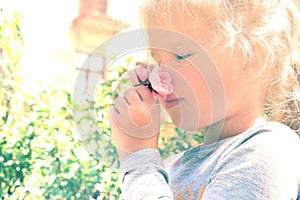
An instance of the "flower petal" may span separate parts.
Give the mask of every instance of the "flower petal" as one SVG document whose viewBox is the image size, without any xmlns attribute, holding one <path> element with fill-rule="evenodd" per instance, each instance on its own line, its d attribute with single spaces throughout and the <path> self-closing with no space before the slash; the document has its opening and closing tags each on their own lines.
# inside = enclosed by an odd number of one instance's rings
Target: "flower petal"
<svg viewBox="0 0 300 200">
<path fill-rule="evenodd" d="M 171 94 L 173 91 L 173 87 L 171 83 L 171 76 L 166 72 L 162 72 L 160 67 L 159 66 L 155 66 L 149 76 L 149 80 L 151 84 L 153 89 L 159 94 L 166 97 L 166 95 Z"/>
</svg>

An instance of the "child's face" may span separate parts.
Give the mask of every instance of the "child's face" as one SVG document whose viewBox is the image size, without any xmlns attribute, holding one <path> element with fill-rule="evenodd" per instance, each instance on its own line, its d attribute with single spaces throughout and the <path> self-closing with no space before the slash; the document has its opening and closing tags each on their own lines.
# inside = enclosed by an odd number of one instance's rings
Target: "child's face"
<svg viewBox="0 0 300 200">
<path fill-rule="evenodd" d="M 162 71 L 166 71 L 171 75 L 174 92 L 165 100 L 160 99 L 161 103 L 168 113 L 177 127 L 187 130 L 197 130 L 195 129 L 206 127 L 219 121 L 237 117 L 243 113 L 263 102 L 259 99 L 257 94 L 252 95 L 253 91 L 257 91 L 257 87 L 253 90 L 253 86 L 250 86 L 250 81 L 245 80 L 242 59 L 237 57 L 230 57 L 230 53 L 219 53 L 210 47 L 209 37 L 203 33 L 192 34 L 188 29 L 179 30 L 175 24 L 173 27 L 167 27 L 189 37 L 196 41 L 207 53 L 203 52 L 195 52 L 195 48 L 184 39 L 185 37 L 180 38 L 175 33 L 174 38 L 171 34 L 157 36 L 153 36 L 149 33 L 150 43 L 165 43 L 161 46 L 168 46 L 168 50 L 172 49 L 172 52 L 161 50 L 152 50 L 152 57 L 160 64 Z M 186 60 L 192 61 L 195 65 L 193 65 Z M 165 28 L 162 25 L 157 27 Z M 243 120 L 246 120 L 244 115 Z M 200 38 L 206 38 L 205 40 Z"/>
</svg>

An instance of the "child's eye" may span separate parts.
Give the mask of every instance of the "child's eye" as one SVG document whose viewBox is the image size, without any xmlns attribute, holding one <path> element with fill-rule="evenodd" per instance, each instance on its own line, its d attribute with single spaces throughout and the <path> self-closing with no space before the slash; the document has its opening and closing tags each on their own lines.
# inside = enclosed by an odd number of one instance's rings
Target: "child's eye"
<svg viewBox="0 0 300 200">
<path fill-rule="evenodd" d="M 191 56 L 193 54 L 188 53 L 190 54 L 178 55 L 176 55 L 176 60 L 180 61 L 185 59 Z"/>
</svg>

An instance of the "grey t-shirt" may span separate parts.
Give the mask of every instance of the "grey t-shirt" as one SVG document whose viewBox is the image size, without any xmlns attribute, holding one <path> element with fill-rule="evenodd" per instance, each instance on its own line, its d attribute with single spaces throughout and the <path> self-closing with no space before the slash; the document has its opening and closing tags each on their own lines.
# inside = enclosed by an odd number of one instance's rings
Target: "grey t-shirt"
<svg viewBox="0 0 300 200">
<path fill-rule="evenodd" d="M 299 195 L 300 173 L 300 141 L 298 135 L 288 127 L 276 122 L 270 122 L 261 126 L 249 130 L 236 136 L 232 137 L 207 145 L 201 145 L 193 148 L 183 153 L 174 163 L 170 170 L 166 171 L 158 151 L 155 149 L 146 149 L 135 152 L 128 156 L 121 165 L 121 169 L 125 171 L 122 181 L 122 194 L 124 199 L 129 200 L 183 199 L 191 200 L 208 199 L 218 200 L 219 199 L 243 199 L 247 200 L 266 199 L 270 200 L 277 199 L 283 200 L 300 199 Z"/>
</svg>

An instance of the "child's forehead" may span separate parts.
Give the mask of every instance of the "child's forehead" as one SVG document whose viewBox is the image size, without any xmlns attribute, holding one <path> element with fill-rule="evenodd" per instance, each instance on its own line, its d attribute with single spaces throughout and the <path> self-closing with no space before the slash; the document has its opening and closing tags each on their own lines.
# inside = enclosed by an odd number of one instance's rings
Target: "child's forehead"
<svg viewBox="0 0 300 200">
<path fill-rule="evenodd" d="M 145 27 L 149 28 L 158 28 L 172 30 L 172 31 L 180 33 L 180 35 L 168 35 L 168 33 L 158 36 L 149 34 L 149 36 L 157 40 L 165 40 L 160 42 L 165 42 L 169 41 L 172 43 L 182 44 L 186 44 L 186 38 L 189 38 L 195 41 L 200 42 L 208 38 L 212 37 L 207 34 L 213 33 L 212 25 L 211 25 L 210 21 L 205 19 L 205 17 L 197 19 L 196 20 L 184 13 L 178 13 L 174 9 L 171 14 L 170 12 L 167 13 L 157 13 L 157 16 L 148 16 L 148 19 L 146 21 Z"/>
<path fill-rule="evenodd" d="M 202 48 L 203 47 L 208 48 L 209 46 L 205 44 L 209 41 L 208 37 L 212 37 L 207 35 L 208 32 L 204 25 L 200 28 L 197 29 L 191 26 L 183 28 L 178 25 L 178 24 L 175 23 L 171 25 L 173 26 L 166 26 L 163 24 L 158 24 L 153 28 L 155 29 L 149 28 L 148 29 L 148 41 L 151 46 L 159 46 L 178 51 L 182 49 L 195 49 L 199 47 L 200 44 Z"/>
<path fill-rule="evenodd" d="M 150 46 L 155 47 L 159 47 L 163 49 L 177 50 L 190 48 L 191 49 L 195 49 L 199 45 L 197 41 L 186 34 L 178 31 L 176 30 L 160 28 L 148 28 L 148 41 Z"/>
</svg>

